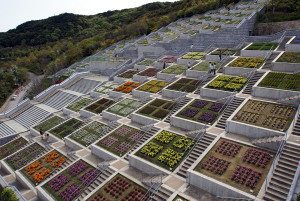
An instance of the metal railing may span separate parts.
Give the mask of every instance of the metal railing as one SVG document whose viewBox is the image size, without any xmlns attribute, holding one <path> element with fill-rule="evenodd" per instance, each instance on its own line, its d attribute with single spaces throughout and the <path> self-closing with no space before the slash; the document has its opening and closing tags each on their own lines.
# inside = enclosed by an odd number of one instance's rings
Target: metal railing
<svg viewBox="0 0 300 201">
<path fill-rule="evenodd" d="M 297 186 L 300 174 L 300 162 L 299 160 L 298 164 L 293 180 L 292 184 L 289 191 L 286 201 L 291 201 L 293 197 L 293 195 Z"/>
</svg>

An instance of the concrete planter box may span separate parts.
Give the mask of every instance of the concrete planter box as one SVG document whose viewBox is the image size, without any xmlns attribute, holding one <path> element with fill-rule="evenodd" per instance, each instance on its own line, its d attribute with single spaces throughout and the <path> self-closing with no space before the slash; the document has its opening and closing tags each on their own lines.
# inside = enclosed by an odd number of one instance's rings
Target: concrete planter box
<svg viewBox="0 0 300 201">
<path fill-rule="evenodd" d="M 21 170 L 17 170 L 15 173 L 16 180 L 22 184 L 22 185 L 27 187 L 31 190 L 35 192 L 36 192 L 36 188 L 35 187 L 27 178 L 27 177 L 24 176 L 20 171 Z"/>
<path fill-rule="evenodd" d="M 154 124 L 159 122 L 160 121 L 149 117 L 148 117 L 135 113 L 133 113 L 131 117 L 132 122 L 135 122 L 139 124 L 146 125 Z"/>
<path fill-rule="evenodd" d="M 90 94 L 90 95 L 93 99 L 98 98 L 106 94 L 99 93 L 95 91 L 91 91 Z"/>
<path fill-rule="evenodd" d="M 173 99 L 175 99 L 182 96 L 185 96 L 189 93 L 185 92 L 172 90 L 166 89 L 162 89 L 162 96 Z"/>
<path fill-rule="evenodd" d="M 256 68 L 250 68 L 234 67 L 233 67 L 228 66 L 224 67 L 224 74 L 230 75 L 241 76 L 247 74 L 251 72 L 253 72 L 257 70 Z"/>
<path fill-rule="evenodd" d="M 153 94 L 152 93 L 144 91 L 142 91 L 134 89 L 132 92 L 132 95 L 135 97 L 140 98 L 149 97 Z"/>
<path fill-rule="evenodd" d="M 213 89 L 202 87 L 200 91 L 200 96 L 203 97 L 214 99 L 219 99 L 224 98 L 230 96 L 234 94 L 234 92 L 226 91 L 221 90 Z"/>
<path fill-rule="evenodd" d="M 285 46 L 285 50 L 289 52 L 300 52 L 300 44 L 294 44 L 290 43 L 297 37 L 295 36 L 293 37 L 289 40 Z"/>
<path fill-rule="evenodd" d="M 97 115 L 98 114 L 96 114 L 92 112 L 86 111 L 88 110 L 81 109 L 79 112 L 80 116 L 84 117 L 85 118 L 90 118 Z"/>
<path fill-rule="evenodd" d="M 194 78 L 198 78 L 197 79 L 201 77 L 203 77 L 209 72 L 207 71 L 202 71 L 192 70 L 188 69 L 186 72 L 186 77 Z"/>
<path fill-rule="evenodd" d="M 143 83 L 151 79 L 148 78 L 150 77 L 145 76 L 137 75 L 137 74 L 133 76 L 133 81 Z"/>
<path fill-rule="evenodd" d="M 177 75 L 175 74 L 170 74 L 159 72 L 157 74 L 157 79 L 164 80 L 170 80 L 175 79 Z"/>
<path fill-rule="evenodd" d="M 110 90 L 109 95 L 112 99 L 117 98 L 121 98 L 127 94 L 125 94 L 121 92 L 115 91 L 111 91 Z"/>
<path fill-rule="evenodd" d="M 177 61 L 178 64 L 183 64 L 184 65 L 191 66 L 200 61 L 201 60 L 187 59 L 179 58 Z"/>
<path fill-rule="evenodd" d="M 114 160 L 119 159 L 115 156 L 113 156 L 113 154 L 98 146 L 94 144 L 91 145 L 91 150 L 92 154 L 96 155 L 97 156 L 102 159 L 107 160 Z"/>
<path fill-rule="evenodd" d="M 284 52 L 280 53 L 282 54 L 279 54 L 277 58 L 276 57 L 272 63 L 272 65 L 271 70 L 275 71 L 286 72 L 290 72 L 292 73 L 300 71 L 300 63 L 295 63 L 281 62 L 277 62 L 277 61 L 279 58 Z"/>
<path fill-rule="evenodd" d="M 270 54 L 271 50 L 247 50 L 247 48 L 251 46 L 254 43 L 250 43 L 250 44 L 241 50 L 241 57 L 261 57 L 265 58 L 266 57 Z"/>
<path fill-rule="evenodd" d="M 219 62 L 220 60 L 219 55 L 214 55 L 208 54 L 205 56 L 205 60 L 208 61 Z M 231 57 L 229 56 L 231 55 L 226 56 L 228 55 L 222 55 L 221 58 L 223 59 Z"/>
<path fill-rule="evenodd" d="M 76 115 L 76 112 L 67 108 L 62 108 L 63 114 L 67 115 L 68 116 L 72 115 Z"/>
<path fill-rule="evenodd" d="M 149 67 L 145 65 L 141 65 L 135 64 L 134 67 L 135 70 L 143 71 L 144 70 L 148 68 Z"/>
<path fill-rule="evenodd" d="M 39 131 L 38 131 L 31 127 L 30 129 L 30 133 L 34 136 L 40 136 L 40 135 Z"/>
<path fill-rule="evenodd" d="M 170 119 L 170 123 L 172 126 L 186 130 L 192 131 L 193 130 L 198 130 L 202 128 L 203 128 L 204 124 L 190 120 L 178 117 L 174 115 L 172 115 Z"/>
<path fill-rule="evenodd" d="M 73 150 L 77 150 L 82 149 L 85 147 L 83 146 L 82 145 L 78 143 L 74 140 L 68 137 L 66 137 L 65 139 L 64 137 L 64 141 L 66 145 L 67 146 L 69 147 Z"/>
<path fill-rule="evenodd" d="M 0 162 L 0 166 L 3 171 L 4 169 L 4 172 L 7 172 L 11 175 L 15 175 L 15 173 L 13 169 L 11 168 L 10 167 L 4 160 L 1 160 Z"/>
<path fill-rule="evenodd" d="M 36 187 L 37 191 L 37 196 L 40 200 L 47 201 L 54 201 L 56 200 L 41 187 L 42 186 L 38 186 Z"/>
<path fill-rule="evenodd" d="M 117 84 L 122 84 L 128 81 L 129 79 L 115 76 L 114 78 L 114 82 L 119 83 Z"/>
<path fill-rule="evenodd" d="M 114 114 L 104 110 L 102 113 L 102 117 L 105 119 L 109 120 L 110 121 L 115 121 L 121 119 L 122 117 L 116 114 Z"/>
</svg>

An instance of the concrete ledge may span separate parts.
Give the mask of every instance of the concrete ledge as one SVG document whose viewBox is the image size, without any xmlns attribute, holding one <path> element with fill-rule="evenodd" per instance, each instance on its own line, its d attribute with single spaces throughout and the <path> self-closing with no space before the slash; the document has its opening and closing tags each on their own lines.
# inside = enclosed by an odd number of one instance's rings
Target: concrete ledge
<svg viewBox="0 0 300 201">
<path fill-rule="evenodd" d="M 227 97 L 234 94 L 234 92 L 226 91 L 221 90 L 213 89 L 202 87 L 200 91 L 200 96 L 203 97 L 214 99 L 219 99 Z"/>
<path fill-rule="evenodd" d="M 219 55 L 214 55 L 208 54 L 205 56 L 205 60 L 208 61 L 219 62 L 220 60 Z M 223 55 L 220 57 L 223 59 L 228 58 L 231 56 Z"/>
<path fill-rule="evenodd" d="M 227 66 L 225 67 L 224 68 L 224 74 L 232 75 L 241 76 L 246 74 L 257 70 L 256 68 L 249 68 L 237 67 L 233 67 Z"/>
<path fill-rule="evenodd" d="M 112 121 L 115 121 L 121 119 L 122 117 L 116 114 L 111 113 L 105 110 L 102 112 L 102 117 L 105 119 Z"/>
<path fill-rule="evenodd" d="M 21 170 L 17 170 L 15 173 L 16 180 L 20 182 L 22 185 L 27 187 L 31 190 L 35 192 L 36 192 L 35 184 L 34 186 L 28 179 L 26 179 L 28 178 L 19 171 Z"/>
<path fill-rule="evenodd" d="M 42 200 L 45 201 L 55 201 L 55 199 L 46 192 L 41 186 L 37 186 L 36 188 L 37 192 L 37 197 Z"/>
<path fill-rule="evenodd" d="M 172 90 L 166 89 L 162 89 L 162 96 L 173 99 L 175 99 L 182 96 L 185 96 L 189 93 L 185 92 Z"/>
<path fill-rule="evenodd" d="M 194 78 L 198 78 L 197 79 L 201 77 L 203 77 L 209 72 L 207 71 L 202 71 L 192 70 L 188 69 L 186 72 L 186 77 Z"/>
<path fill-rule="evenodd" d="M 177 127 L 182 129 L 191 131 L 192 130 L 198 130 L 202 128 L 203 128 L 204 124 L 190 120 L 181 118 L 174 115 L 172 115 L 170 119 L 170 123 L 172 126 Z"/>
<path fill-rule="evenodd" d="M 129 79 L 115 76 L 114 78 L 114 82 L 119 83 L 117 84 L 122 84 L 128 81 Z"/>
<path fill-rule="evenodd" d="M 149 80 L 149 77 L 145 76 L 140 76 L 142 75 L 135 74 L 133 77 L 133 81 L 143 83 Z"/>
<path fill-rule="evenodd" d="M 271 70 L 276 71 L 285 72 L 289 72 L 293 73 L 299 71 L 300 69 L 300 63 L 292 63 L 282 62 L 278 62 L 274 61 L 276 62 L 272 62 L 272 65 Z"/>
<path fill-rule="evenodd" d="M 144 91 L 140 91 L 140 90 L 135 89 L 132 91 L 132 95 L 135 97 L 140 98 L 144 98 L 149 97 L 153 94 L 152 93 Z"/>
<path fill-rule="evenodd" d="M 139 123 L 137 124 L 147 125 L 154 124 L 159 122 L 160 121 L 149 117 L 148 117 L 135 113 L 133 113 L 131 117 L 131 121 L 134 122 Z"/>
<path fill-rule="evenodd" d="M 70 135 L 67 135 L 69 136 L 64 138 L 64 143 L 65 141 L 66 146 L 70 147 L 72 150 L 76 150 L 83 149 L 84 147 L 84 146 L 78 143 L 74 140 L 70 138 Z"/>
<path fill-rule="evenodd" d="M 91 145 L 91 150 L 92 154 L 96 155 L 97 156 L 102 159 L 107 160 L 117 160 L 118 158 L 113 155 L 113 154 L 102 148 L 94 144 Z"/>
<path fill-rule="evenodd" d="M 96 114 L 83 109 L 82 108 L 79 112 L 80 116 L 85 117 L 83 118 L 88 118 L 98 115 Z"/>
<path fill-rule="evenodd" d="M 135 70 L 143 71 L 144 70 L 148 68 L 149 67 L 145 65 L 141 65 L 135 64 L 134 67 Z"/>
<path fill-rule="evenodd" d="M 106 94 L 99 93 L 95 91 L 91 91 L 90 94 L 91 97 L 94 98 L 98 98 Z"/>
<path fill-rule="evenodd" d="M 114 91 L 110 91 L 109 94 L 110 97 L 115 98 L 120 98 L 126 95 L 127 94 L 121 93 L 123 92 Z"/>
<path fill-rule="evenodd" d="M 191 59 L 187 59 L 179 58 L 178 60 L 177 58 L 177 63 L 179 64 L 188 65 L 186 66 L 191 66 L 195 64 L 196 63 L 202 59 L 197 60 Z"/>
<path fill-rule="evenodd" d="M 287 42 L 285 46 L 285 50 L 288 52 L 300 52 L 300 44 L 294 44 L 290 43 L 297 37 L 295 36 L 293 37 Z"/>
<path fill-rule="evenodd" d="M 271 88 L 261 87 L 257 86 L 253 86 L 252 95 L 256 97 L 260 97 L 264 98 L 273 99 L 275 100 L 287 98 L 295 96 L 300 95 L 300 91 L 296 91 L 286 90 Z"/>
<path fill-rule="evenodd" d="M 246 50 L 252 43 L 246 47 L 242 50 L 241 51 L 241 57 L 262 57 L 264 58 L 268 56 L 270 52 L 270 50 Z"/>
<path fill-rule="evenodd" d="M 169 74 L 165 73 L 159 72 L 157 74 L 157 79 L 164 80 L 169 80 L 176 79 L 174 78 L 178 75 L 174 74 Z"/>
<path fill-rule="evenodd" d="M 65 107 L 63 108 L 62 109 L 63 114 L 64 114 L 68 116 L 72 115 L 76 115 L 76 112 Z"/>
<path fill-rule="evenodd" d="M 30 133 L 35 136 L 40 136 L 40 135 L 39 131 L 35 130 L 32 126 L 30 129 Z"/>
</svg>

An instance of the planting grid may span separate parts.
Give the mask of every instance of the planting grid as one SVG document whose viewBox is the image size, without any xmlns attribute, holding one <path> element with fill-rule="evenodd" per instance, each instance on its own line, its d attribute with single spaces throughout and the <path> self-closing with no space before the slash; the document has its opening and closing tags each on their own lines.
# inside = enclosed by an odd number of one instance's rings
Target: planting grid
<svg viewBox="0 0 300 201">
<path fill-rule="evenodd" d="M 247 78 L 236 76 L 221 75 L 219 76 L 207 85 L 207 88 L 217 89 L 218 90 L 231 91 L 235 91 L 239 92 L 245 85 L 247 81 Z"/>
<path fill-rule="evenodd" d="M 264 43 L 260 42 L 262 43 L 254 43 L 250 45 L 250 46 L 245 49 L 247 50 L 275 50 L 277 48 L 278 44 L 279 43 Z"/>
<path fill-rule="evenodd" d="M 258 85 L 258 86 L 263 87 L 279 89 L 296 91 L 300 91 L 300 75 L 298 74 L 279 73 L 277 72 L 269 72 L 264 78 Z"/>
<path fill-rule="evenodd" d="M 133 70 L 129 70 L 125 72 L 120 74 L 120 75 L 117 76 L 120 77 L 129 79 L 133 77 L 133 75 L 137 74 L 139 71 Z"/>
<path fill-rule="evenodd" d="M 34 127 L 34 129 L 38 131 L 42 130 L 43 131 L 47 131 L 54 127 L 63 121 L 65 120 L 61 117 L 57 116 L 53 116 L 49 118 L 43 122 Z"/>
<path fill-rule="evenodd" d="M 107 94 L 110 90 L 111 91 L 117 87 L 118 87 L 118 84 L 112 82 L 108 82 L 106 83 L 103 85 L 102 85 L 95 89 L 95 93 L 96 92 L 103 94 Z"/>
<path fill-rule="evenodd" d="M 8 143 L 0 147 L 0 159 L 2 159 L 14 153 L 15 152 L 16 152 L 29 143 L 28 142 L 27 140 L 26 140 L 22 137 L 15 139 Z"/>
<path fill-rule="evenodd" d="M 152 77 L 156 76 L 157 72 L 159 72 L 159 70 L 155 68 L 148 68 L 143 71 L 139 73 L 138 74 L 138 75 L 143 76 Z"/>
<path fill-rule="evenodd" d="M 63 138 L 70 134 L 74 131 L 78 129 L 79 128 L 84 125 L 84 123 L 78 119 L 72 118 L 52 129 L 48 131 L 49 133 L 54 135 L 59 138 Z"/>
<path fill-rule="evenodd" d="M 190 52 L 181 57 L 182 59 L 186 59 L 199 60 L 204 59 L 202 58 L 206 55 L 205 54 L 204 52 Z"/>
<path fill-rule="evenodd" d="M 260 68 L 264 62 L 264 59 L 259 57 L 257 58 L 243 57 L 239 57 L 231 63 L 229 65 L 230 67 L 234 67 L 251 68 Z"/>
<path fill-rule="evenodd" d="M 166 89 L 178 91 L 186 92 L 190 93 L 196 90 L 199 85 L 201 82 L 201 81 L 193 79 L 182 78 L 180 79 L 166 88 Z"/>
<path fill-rule="evenodd" d="M 76 112 L 77 112 L 81 111 L 79 110 L 93 102 L 93 100 L 91 99 L 85 98 L 83 98 L 73 103 L 68 106 L 67 105 L 67 109 L 69 109 Z"/>
<path fill-rule="evenodd" d="M 142 106 L 142 103 L 140 101 L 132 99 L 127 98 L 125 99 L 120 101 L 114 105 L 108 108 L 106 111 L 125 117 L 127 116 Z"/>
<path fill-rule="evenodd" d="M 151 80 L 147 82 L 138 88 L 137 89 L 137 90 L 144 91 L 152 93 L 156 93 L 160 91 L 166 86 L 168 85 L 168 83 L 164 81 L 156 80 Z"/>
<path fill-rule="evenodd" d="M 127 82 L 118 87 L 113 90 L 115 91 L 125 93 L 131 93 L 133 89 L 134 89 L 140 86 L 141 85 L 137 82 Z"/>
<path fill-rule="evenodd" d="M 221 49 L 217 49 L 211 52 L 210 55 L 220 55 L 221 52 L 221 55 L 225 55 L 234 56 L 232 55 L 236 54 L 236 50 L 232 49 L 225 49 L 219 48 Z"/>
<path fill-rule="evenodd" d="M 201 71 L 205 71 L 208 72 L 209 68 L 209 62 L 205 61 L 203 61 L 199 63 L 192 67 L 191 70 Z"/>
<path fill-rule="evenodd" d="M 174 74 L 179 75 L 184 73 L 187 69 L 188 68 L 182 65 L 178 65 L 176 64 L 174 65 L 173 65 L 169 67 L 162 71 L 162 73 L 170 74 Z"/>
<path fill-rule="evenodd" d="M 101 99 L 90 105 L 85 108 L 85 110 L 98 114 L 99 114 L 104 110 L 111 106 L 111 105 L 115 103 L 116 102 L 110 99 L 105 98 L 101 98 Z"/>
</svg>

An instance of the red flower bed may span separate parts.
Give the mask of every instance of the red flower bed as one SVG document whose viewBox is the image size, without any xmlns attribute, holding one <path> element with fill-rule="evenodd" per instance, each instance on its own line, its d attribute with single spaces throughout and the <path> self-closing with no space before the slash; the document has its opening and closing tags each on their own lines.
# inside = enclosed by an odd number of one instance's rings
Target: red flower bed
<svg viewBox="0 0 300 201">
<path fill-rule="evenodd" d="M 234 172 L 231 178 L 231 180 L 242 185 L 247 185 L 245 186 L 252 188 L 250 189 L 254 189 L 256 186 L 258 182 L 262 175 L 260 172 L 257 172 L 253 170 L 250 168 L 243 167 L 238 165 Z"/>
<path fill-rule="evenodd" d="M 116 88 L 115 91 L 121 92 L 124 93 L 128 93 L 132 92 L 133 89 L 137 88 L 140 84 L 136 82 L 127 82 L 122 85 Z"/>
<path fill-rule="evenodd" d="M 230 163 L 231 162 L 229 162 L 225 160 L 221 159 L 211 156 L 202 164 L 202 168 L 209 171 L 219 175 L 222 175 L 227 169 Z"/>
<path fill-rule="evenodd" d="M 237 144 L 231 143 L 227 141 L 222 141 L 220 145 L 219 146 L 218 148 L 217 146 L 216 152 L 219 153 L 224 154 L 222 155 L 228 156 L 235 157 L 238 153 L 242 147 L 242 146 Z"/>
<path fill-rule="evenodd" d="M 260 167 L 265 168 L 268 164 L 270 161 L 272 157 L 269 153 L 257 149 L 251 148 L 246 151 L 243 157 L 243 161 L 257 166 Z"/>
</svg>

